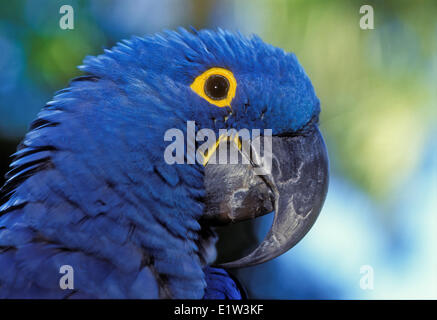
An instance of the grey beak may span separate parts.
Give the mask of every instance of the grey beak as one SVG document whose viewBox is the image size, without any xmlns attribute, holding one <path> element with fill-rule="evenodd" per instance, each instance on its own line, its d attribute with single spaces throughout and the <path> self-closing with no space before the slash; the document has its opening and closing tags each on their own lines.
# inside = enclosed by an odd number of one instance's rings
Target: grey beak
<svg viewBox="0 0 437 320">
<path fill-rule="evenodd" d="M 303 134 L 294 136 L 273 136 L 271 140 L 272 157 L 271 170 L 262 175 L 256 174 L 254 168 L 260 161 L 256 159 L 249 164 L 237 164 L 233 165 L 217 164 L 207 165 L 205 169 L 205 185 L 207 193 L 204 218 L 214 224 L 223 224 L 253 218 L 274 211 L 275 215 L 272 226 L 266 237 L 256 249 L 248 255 L 235 261 L 222 264 L 219 267 L 228 268 L 247 267 L 268 261 L 286 252 L 299 242 L 308 232 L 319 215 L 326 196 L 328 185 L 328 173 L 329 169 L 327 151 L 321 134 L 315 125 L 308 131 Z M 252 157 L 260 157 L 252 149 Z"/>
</svg>

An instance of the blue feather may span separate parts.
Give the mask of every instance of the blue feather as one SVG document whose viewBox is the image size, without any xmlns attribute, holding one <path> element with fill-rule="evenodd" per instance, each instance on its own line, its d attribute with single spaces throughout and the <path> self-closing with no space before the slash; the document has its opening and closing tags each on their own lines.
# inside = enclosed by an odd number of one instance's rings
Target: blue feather
<svg viewBox="0 0 437 320">
<path fill-rule="evenodd" d="M 25 298 L 180 298 L 241 298 L 241 293 L 226 271 L 204 267 L 215 257 L 214 240 L 199 223 L 204 207 L 203 167 L 199 165 L 167 165 L 163 158 L 166 145 L 162 139 L 167 129 L 176 128 L 186 133 L 186 121 L 195 121 L 197 128 L 212 128 L 216 133 L 223 128 L 244 128 L 273 129 L 273 134 L 294 132 L 302 129 L 312 119 L 318 116 L 320 106 L 311 83 L 294 55 L 264 43 L 256 36 L 249 37 L 221 30 L 188 31 L 182 28 L 143 38 L 134 37 L 95 57 L 88 56 L 79 68 L 86 74 L 72 80 L 68 88 L 59 91 L 40 112 L 14 155 L 8 180 L 1 190 L 4 198 L 0 213 L 0 297 Z M 223 67 L 232 70 L 239 84 L 231 108 L 215 108 L 191 90 L 190 85 L 196 77 L 210 67 Z M 70 264 L 75 270 L 75 290 L 64 290 L 59 287 L 59 267 Z"/>
</svg>

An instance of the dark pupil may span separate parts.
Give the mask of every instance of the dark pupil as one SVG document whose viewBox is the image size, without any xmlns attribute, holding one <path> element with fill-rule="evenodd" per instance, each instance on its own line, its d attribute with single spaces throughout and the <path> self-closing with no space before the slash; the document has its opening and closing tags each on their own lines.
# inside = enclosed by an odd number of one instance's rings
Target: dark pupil
<svg viewBox="0 0 437 320">
<path fill-rule="evenodd" d="M 206 95 L 210 98 L 214 100 L 220 100 L 226 98 L 229 88 L 229 83 L 227 79 L 223 76 L 219 75 L 212 75 L 206 80 L 204 88 Z"/>
</svg>

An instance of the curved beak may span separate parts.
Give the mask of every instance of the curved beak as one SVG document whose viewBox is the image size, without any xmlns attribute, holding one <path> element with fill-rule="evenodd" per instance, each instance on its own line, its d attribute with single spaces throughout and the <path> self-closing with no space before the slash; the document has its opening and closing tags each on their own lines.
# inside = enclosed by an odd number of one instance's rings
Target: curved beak
<svg viewBox="0 0 437 320">
<path fill-rule="evenodd" d="M 271 143 L 271 165 L 265 165 L 265 158 L 260 158 L 260 152 L 251 148 L 251 159 L 250 164 L 236 164 L 232 165 L 218 164 L 207 165 L 205 169 L 205 185 L 207 193 L 204 219 L 209 220 L 210 224 L 222 224 L 244 220 L 263 215 L 273 211 L 275 215 L 272 226 L 266 237 L 256 249 L 248 255 L 235 261 L 222 264 L 219 267 L 230 268 L 251 266 L 268 261 L 286 252 L 300 241 L 310 229 L 319 215 L 326 196 L 328 185 L 328 159 L 325 144 L 318 128 L 314 125 L 309 131 L 304 134 L 293 136 L 273 136 L 268 142 L 261 137 L 264 154 L 270 147 L 266 145 Z M 243 150 L 242 154 L 247 156 L 248 152 Z M 264 168 L 260 174 L 260 163 Z"/>
</svg>

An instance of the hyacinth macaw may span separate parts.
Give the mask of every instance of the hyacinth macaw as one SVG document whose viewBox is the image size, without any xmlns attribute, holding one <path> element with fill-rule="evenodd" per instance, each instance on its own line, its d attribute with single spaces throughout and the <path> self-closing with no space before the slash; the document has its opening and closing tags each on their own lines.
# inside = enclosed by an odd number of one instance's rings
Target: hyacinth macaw
<svg viewBox="0 0 437 320">
<path fill-rule="evenodd" d="M 294 55 L 267 44 L 255 36 L 248 37 L 221 30 L 188 31 L 181 29 L 151 36 L 131 38 L 95 57 L 86 57 L 80 69 L 86 74 L 72 80 L 68 88 L 58 91 L 37 116 L 13 157 L 2 191 L 2 204 L 0 210 L 0 298 L 241 298 L 241 289 L 224 269 L 252 265 L 270 260 L 294 246 L 312 226 L 320 211 L 327 191 L 328 171 L 326 149 L 318 127 L 320 104 L 308 77 Z M 168 142 L 163 138 L 167 129 L 176 128 L 186 134 L 188 121 L 195 121 L 196 129 L 210 128 L 216 132 L 224 128 L 272 129 L 273 162 L 270 173 L 265 176 L 252 174 L 255 164 L 222 165 L 203 163 L 168 164 L 163 158 Z M 256 217 L 274 211 L 274 223 L 264 241 L 249 255 L 236 261 L 212 267 L 216 255 L 214 226 Z M 61 286 L 62 266 L 71 266 L 74 282 L 66 288 Z"/>
</svg>

